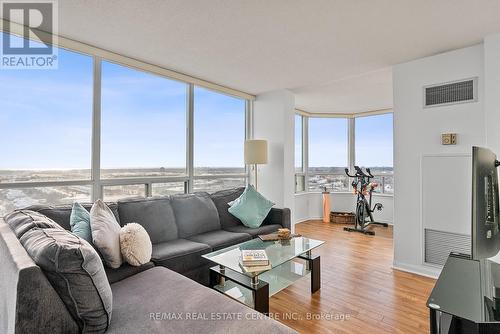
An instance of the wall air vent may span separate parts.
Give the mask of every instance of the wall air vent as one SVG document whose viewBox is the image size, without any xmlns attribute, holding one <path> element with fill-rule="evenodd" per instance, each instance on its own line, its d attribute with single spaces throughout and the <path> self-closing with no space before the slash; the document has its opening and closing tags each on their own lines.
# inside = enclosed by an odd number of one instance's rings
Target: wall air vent
<svg viewBox="0 0 500 334">
<path fill-rule="evenodd" d="M 466 235 L 448 232 L 429 229 L 426 228 L 424 237 L 425 249 L 425 262 L 430 264 L 439 265 L 444 265 L 450 252 L 456 252 L 466 254 L 471 254 L 471 240 L 470 236 Z"/>
<path fill-rule="evenodd" d="M 450 105 L 462 103 L 475 102 L 477 101 L 477 77 L 468 79 L 452 82 L 442 84 L 425 86 L 424 89 L 424 107 L 436 107 L 446 105 Z"/>
</svg>

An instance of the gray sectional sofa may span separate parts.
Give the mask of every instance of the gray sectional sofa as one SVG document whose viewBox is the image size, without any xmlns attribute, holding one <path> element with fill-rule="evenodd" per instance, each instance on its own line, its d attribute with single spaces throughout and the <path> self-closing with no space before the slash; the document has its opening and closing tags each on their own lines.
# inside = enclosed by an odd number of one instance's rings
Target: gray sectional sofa
<svg viewBox="0 0 500 334">
<path fill-rule="evenodd" d="M 244 188 L 236 188 L 210 194 L 200 193 L 162 197 L 128 199 L 108 204 L 121 225 L 133 222 L 141 224 L 148 232 L 153 244 L 152 262 L 139 267 L 133 267 L 126 264 L 117 269 L 105 268 L 113 293 L 113 311 L 109 333 L 199 333 L 265 332 L 282 333 L 292 333 L 290 329 L 213 290 L 199 284 L 207 284 L 210 264 L 201 255 L 274 231 L 282 227 L 290 227 L 290 209 L 272 209 L 262 226 L 256 229 L 247 228 L 227 211 L 229 202 L 240 196 Z M 32 260 L 6 222 L 1 220 L 0 228 L 0 333 L 77 333 L 79 329 L 41 269 Z M 71 206 L 34 206 L 27 209 L 42 213 L 66 229 L 70 229 L 69 220 Z M 223 319 L 225 314 L 239 314 L 235 319 Z M 171 319 L 174 314 L 184 315 L 179 319 Z M 91 204 L 86 204 L 85 208 L 90 209 Z"/>
</svg>

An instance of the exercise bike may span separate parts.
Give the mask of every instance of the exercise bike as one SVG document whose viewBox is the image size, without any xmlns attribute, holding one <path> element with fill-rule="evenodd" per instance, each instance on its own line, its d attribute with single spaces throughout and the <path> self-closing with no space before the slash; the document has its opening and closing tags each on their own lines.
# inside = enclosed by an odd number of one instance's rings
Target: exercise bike
<svg viewBox="0 0 500 334">
<path fill-rule="evenodd" d="M 368 225 L 378 225 L 388 227 L 387 223 L 376 222 L 373 217 L 373 212 L 376 210 L 381 211 L 384 206 L 380 203 L 375 203 L 372 208 L 372 194 L 378 184 L 369 181 L 375 177 L 371 173 L 370 169 L 366 167 L 366 173 L 358 166 L 354 166 L 356 172 L 354 175 L 350 175 L 348 170 L 346 167 L 345 172 L 348 177 L 353 178 L 352 186 L 357 197 L 355 223 L 355 227 L 344 227 L 344 231 L 354 232 L 358 232 L 370 235 L 375 235 L 374 231 L 368 229 Z"/>
</svg>

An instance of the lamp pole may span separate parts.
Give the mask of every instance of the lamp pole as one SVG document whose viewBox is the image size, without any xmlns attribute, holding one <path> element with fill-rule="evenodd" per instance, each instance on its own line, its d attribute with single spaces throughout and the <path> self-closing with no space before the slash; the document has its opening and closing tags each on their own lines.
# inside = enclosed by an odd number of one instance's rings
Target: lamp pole
<svg viewBox="0 0 500 334">
<path fill-rule="evenodd" d="M 254 166 L 255 178 L 255 189 L 258 190 L 258 176 L 257 165 L 255 162 Z"/>
</svg>

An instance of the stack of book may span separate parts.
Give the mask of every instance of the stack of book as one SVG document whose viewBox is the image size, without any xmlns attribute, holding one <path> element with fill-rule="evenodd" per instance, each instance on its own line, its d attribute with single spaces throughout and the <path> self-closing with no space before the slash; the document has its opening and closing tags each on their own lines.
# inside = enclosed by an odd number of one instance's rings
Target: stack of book
<svg viewBox="0 0 500 334">
<path fill-rule="evenodd" d="M 240 260 L 240 264 L 244 271 L 249 273 L 260 272 L 265 271 L 271 269 L 271 265 L 265 250 L 242 250 L 242 255 Z"/>
</svg>

